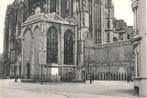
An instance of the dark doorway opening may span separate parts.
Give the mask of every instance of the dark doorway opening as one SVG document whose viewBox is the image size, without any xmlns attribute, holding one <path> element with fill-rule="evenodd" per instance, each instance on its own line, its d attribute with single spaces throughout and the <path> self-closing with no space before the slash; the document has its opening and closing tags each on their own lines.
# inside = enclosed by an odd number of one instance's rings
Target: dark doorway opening
<svg viewBox="0 0 147 98">
<path fill-rule="evenodd" d="M 30 79 L 30 63 L 28 63 L 26 64 L 27 68 L 27 79 Z"/>
</svg>

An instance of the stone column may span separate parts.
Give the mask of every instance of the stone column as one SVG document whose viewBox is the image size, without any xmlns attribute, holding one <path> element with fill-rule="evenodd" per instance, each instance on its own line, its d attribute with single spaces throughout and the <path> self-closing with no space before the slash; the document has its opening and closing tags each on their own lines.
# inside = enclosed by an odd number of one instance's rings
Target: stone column
<svg viewBox="0 0 147 98">
<path fill-rule="evenodd" d="M 22 51 L 21 60 L 21 79 L 23 76 L 24 71 L 23 69 L 24 65 L 23 67 L 24 63 L 24 56 L 23 58 L 24 52 L 23 54 L 24 50 L 23 47 L 24 49 L 24 38 L 22 38 L 22 42 L 21 53 Z"/>
<path fill-rule="evenodd" d="M 139 52 L 138 50 L 139 46 L 137 45 L 135 48 L 135 62 L 136 60 L 135 67 L 135 77 L 139 77 L 139 62 L 138 64 L 139 57 L 138 59 L 139 55 L 138 51 Z"/>
<path fill-rule="evenodd" d="M 34 61 L 34 57 L 35 59 L 34 54 L 34 37 L 32 37 L 32 42 L 33 40 L 32 45 L 32 52 L 31 65 L 31 78 L 35 78 L 33 77 L 35 74 L 34 67 L 35 69 Z"/>
<path fill-rule="evenodd" d="M 78 25 L 79 23 L 78 36 L 78 40 L 77 38 L 78 44 L 77 42 L 78 46 L 77 44 L 78 50 L 77 48 L 78 52 L 77 54 L 78 56 L 78 65 L 77 69 L 78 68 L 77 70 L 78 80 L 81 80 L 81 66 L 84 65 L 84 42 L 86 37 L 89 32 L 89 19 L 88 4 L 88 0 L 80 0 L 79 8 L 80 8 L 78 15 L 80 21 L 77 22 L 79 22 Z"/>
<path fill-rule="evenodd" d="M 64 33 L 65 33 L 63 25 L 61 25 L 61 64 L 64 64 Z"/>
<path fill-rule="evenodd" d="M 80 58 L 79 63 L 80 64 L 77 64 L 82 66 L 84 63 L 84 42 L 87 35 L 88 33 L 89 35 L 89 19 L 88 4 L 88 0 L 80 0 L 80 9 L 81 7 L 79 15 L 81 21 L 80 22 L 80 26 L 78 27 L 80 27 L 79 31 L 79 35 L 77 36 L 79 36 L 78 41 L 79 46 L 80 50 L 79 48 L 79 53 L 78 53 L 80 57 L 79 60 Z"/>
<path fill-rule="evenodd" d="M 78 31 L 77 33 L 77 28 L 75 28 L 75 33 L 74 46 L 74 65 L 77 65 L 77 58 L 78 60 L 77 55 L 77 35 Z"/>
<path fill-rule="evenodd" d="M 62 45 L 61 41 L 62 37 L 61 39 L 61 33 L 59 33 L 60 31 L 58 29 L 58 64 L 60 64 L 61 66 L 62 62 L 62 57 L 61 53 Z"/>
</svg>

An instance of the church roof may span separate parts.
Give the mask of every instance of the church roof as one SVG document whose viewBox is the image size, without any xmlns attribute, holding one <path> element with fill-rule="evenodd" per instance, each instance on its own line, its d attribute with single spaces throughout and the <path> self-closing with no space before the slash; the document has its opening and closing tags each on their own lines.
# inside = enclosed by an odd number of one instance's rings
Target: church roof
<svg viewBox="0 0 147 98">
<path fill-rule="evenodd" d="M 45 21 L 54 22 L 64 24 L 69 24 L 69 22 L 68 22 L 61 17 L 57 14 L 53 12 L 53 13 L 46 14 L 42 13 L 36 14 L 29 17 L 25 22 L 26 23 L 28 23 L 38 21 L 44 20 Z"/>
</svg>

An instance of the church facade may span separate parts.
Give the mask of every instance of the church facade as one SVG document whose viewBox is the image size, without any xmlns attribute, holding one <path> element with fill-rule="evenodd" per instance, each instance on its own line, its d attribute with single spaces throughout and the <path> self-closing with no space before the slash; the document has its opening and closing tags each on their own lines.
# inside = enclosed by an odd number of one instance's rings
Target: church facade
<svg viewBox="0 0 147 98">
<path fill-rule="evenodd" d="M 115 42 L 114 39 L 114 7 L 111 0 L 15 0 L 13 4 L 8 6 L 6 16 L 5 26 L 4 43 L 4 48 L 5 70 L 5 76 L 14 76 L 18 75 L 26 79 L 34 79 L 35 76 L 40 76 L 42 69 L 44 74 L 51 74 L 51 68 L 60 68 L 59 73 L 62 74 L 68 72 L 73 72 L 80 75 L 82 70 L 85 65 L 86 47 L 95 47 L 96 45 L 100 45 L 107 44 Z M 46 68 L 41 69 L 42 64 Z"/>
</svg>

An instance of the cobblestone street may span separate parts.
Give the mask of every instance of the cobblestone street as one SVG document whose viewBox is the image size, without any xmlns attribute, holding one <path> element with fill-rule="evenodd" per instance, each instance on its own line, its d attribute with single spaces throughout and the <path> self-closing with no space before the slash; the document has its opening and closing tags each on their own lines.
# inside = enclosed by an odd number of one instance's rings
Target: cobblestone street
<svg viewBox="0 0 147 98">
<path fill-rule="evenodd" d="M 90 84 L 88 80 L 86 83 L 45 83 L 42 85 L 39 84 L 41 83 L 25 83 L 19 82 L 15 83 L 14 80 L 0 80 L 0 98 L 10 98 L 11 95 L 13 97 L 11 98 L 42 98 L 43 95 L 43 98 L 139 98 L 135 95 L 134 94 L 133 87 L 133 83 L 128 83 L 124 81 L 96 81 L 91 84 Z M 9 95 L 8 93 L 9 91 Z M 23 94 L 23 97 L 22 96 Z"/>
</svg>

